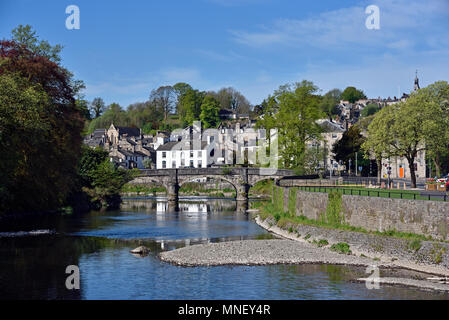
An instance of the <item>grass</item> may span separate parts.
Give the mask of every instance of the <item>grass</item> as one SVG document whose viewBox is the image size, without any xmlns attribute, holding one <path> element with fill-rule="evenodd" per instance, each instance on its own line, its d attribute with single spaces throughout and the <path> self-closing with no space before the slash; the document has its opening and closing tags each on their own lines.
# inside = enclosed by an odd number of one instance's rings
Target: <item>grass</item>
<svg viewBox="0 0 449 320">
<path fill-rule="evenodd" d="M 420 240 L 416 239 L 411 241 L 410 240 L 408 247 L 411 250 L 416 252 L 421 248 L 422 244 Z"/>
<path fill-rule="evenodd" d="M 273 180 L 263 180 L 258 182 L 250 189 L 251 193 L 255 194 L 270 195 L 271 195 L 272 189 Z"/>
<path fill-rule="evenodd" d="M 443 255 L 446 251 L 446 249 L 437 243 L 434 243 L 431 252 L 432 255 L 434 260 L 434 263 L 439 264 L 443 261 L 442 260 Z"/>
<path fill-rule="evenodd" d="M 319 247 L 327 246 L 330 243 L 325 239 L 321 239 L 317 241 L 315 240 L 311 242 L 315 244 Z"/>
<path fill-rule="evenodd" d="M 339 243 L 334 244 L 329 248 L 333 251 L 344 254 L 350 254 L 352 253 L 350 249 L 350 247 L 347 243 L 343 242 L 339 242 Z"/>
</svg>

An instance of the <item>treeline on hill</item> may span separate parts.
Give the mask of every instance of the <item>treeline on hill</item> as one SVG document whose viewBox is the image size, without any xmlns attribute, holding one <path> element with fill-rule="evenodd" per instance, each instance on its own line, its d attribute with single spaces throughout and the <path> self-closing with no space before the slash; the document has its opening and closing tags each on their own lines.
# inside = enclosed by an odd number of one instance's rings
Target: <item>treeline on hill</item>
<svg viewBox="0 0 449 320">
<path fill-rule="evenodd" d="M 252 107 L 248 100 L 239 92 L 233 88 L 223 88 L 216 92 L 212 91 L 201 91 L 194 89 L 187 83 L 180 82 L 172 86 L 162 86 L 151 91 L 149 97 L 148 101 L 129 105 L 126 110 L 117 103 L 113 103 L 106 107 L 102 98 L 96 98 L 90 103 L 91 119 L 88 124 L 87 129 L 87 133 L 92 133 L 95 129 L 108 128 L 111 123 L 120 126 L 124 126 L 141 128 L 144 134 L 153 134 L 157 130 L 171 130 L 190 125 L 195 121 L 201 121 L 204 128 L 216 127 L 220 123 L 219 113 L 220 109 L 231 110 L 240 114 L 249 114 Z"/>
<path fill-rule="evenodd" d="M 84 87 L 82 81 L 75 80 L 70 72 L 60 65 L 60 53 L 62 46 L 52 46 L 46 41 L 40 41 L 29 25 L 16 28 L 12 33 L 12 40 L 0 40 L 0 214 L 48 211 L 56 210 L 68 204 L 83 205 L 88 208 L 106 206 L 113 206 L 117 203 L 115 196 L 122 185 L 130 179 L 132 172 L 121 172 L 108 162 L 105 155 L 98 150 L 89 150 L 82 147 L 82 132 L 88 111 L 81 92 Z"/>
</svg>

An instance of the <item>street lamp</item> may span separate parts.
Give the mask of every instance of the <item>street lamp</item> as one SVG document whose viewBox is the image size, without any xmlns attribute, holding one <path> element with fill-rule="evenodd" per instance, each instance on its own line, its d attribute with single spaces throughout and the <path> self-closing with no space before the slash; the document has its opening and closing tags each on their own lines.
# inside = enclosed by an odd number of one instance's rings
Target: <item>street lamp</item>
<svg viewBox="0 0 449 320">
<path fill-rule="evenodd" d="M 332 179 L 333 164 L 333 160 L 331 158 L 330 163 L 331 163 L 330 170 L 330 179 Z"/>
</svg>

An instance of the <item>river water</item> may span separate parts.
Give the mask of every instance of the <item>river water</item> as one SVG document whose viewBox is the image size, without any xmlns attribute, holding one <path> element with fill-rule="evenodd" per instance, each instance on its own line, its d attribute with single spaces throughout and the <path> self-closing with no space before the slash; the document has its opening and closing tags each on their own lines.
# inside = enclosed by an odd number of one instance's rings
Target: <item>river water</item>
<svg viewBox="0 0 449 320">
<path fill-rule="evenodd" d="M 268 239 L 272 236 L 252 221 L 248 214 L 236 213 L 236 203 L 231 200 L 190 198 L 180 202 L 181 212 L 167 212 L 166 204 L 162 199 L 142 199 L 125 199 L 121 210 L 109 212 L 93 212 L 80 216 L 71 215 L 40 218 L 19 227 L 6 224 L 0 225 L 0 299 L 449 299 L 449 295 L 445 294 L 414 289 L 381 285 L 379 290 L 368 290 L 364 283 L 353 282 L 356 278 L 365 276 L 365 268 L 325 265 L 226 266 L 204 267 L 181 267 L 161 262 L 157 257 L 157 253 L 193 244 L 244 239 Z M 80 290 L 68 290 L 65 285 L 67 275 L 65 271 L 68 265 L 77 265 L 80 271 Z M 144 257 L 136 256 L 128 252 L 142 243 L 151 249 L 150 254 Z M 401 274 L 408 271 L 396 271 Z"/>
</svg>

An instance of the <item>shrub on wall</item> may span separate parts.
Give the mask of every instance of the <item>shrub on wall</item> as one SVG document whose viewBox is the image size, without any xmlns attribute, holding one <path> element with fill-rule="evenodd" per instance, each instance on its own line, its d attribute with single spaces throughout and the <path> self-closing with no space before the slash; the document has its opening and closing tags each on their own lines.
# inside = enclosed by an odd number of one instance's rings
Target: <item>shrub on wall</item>
<svg viewBox="0 0 449 320">
<path fill-rule="evenodd" d="M 288 204 L 288 212 L 291 214 L 289 215 L 295 216 L 296 214 L 296 202 L 297 192 L 298 188 L 291 188 L 289 189 Z"/>
<path fill-rule="evenodd" d="M 326 211 L 326 221 L 328 224 L 335 225 L 340 225 L 344 223 L 344 217 L 342 213 L 341 214 L 342 208 L 342 193 L 335 191 L 333 191 L 328 194 L 328 203 Z"/>
</svg>

